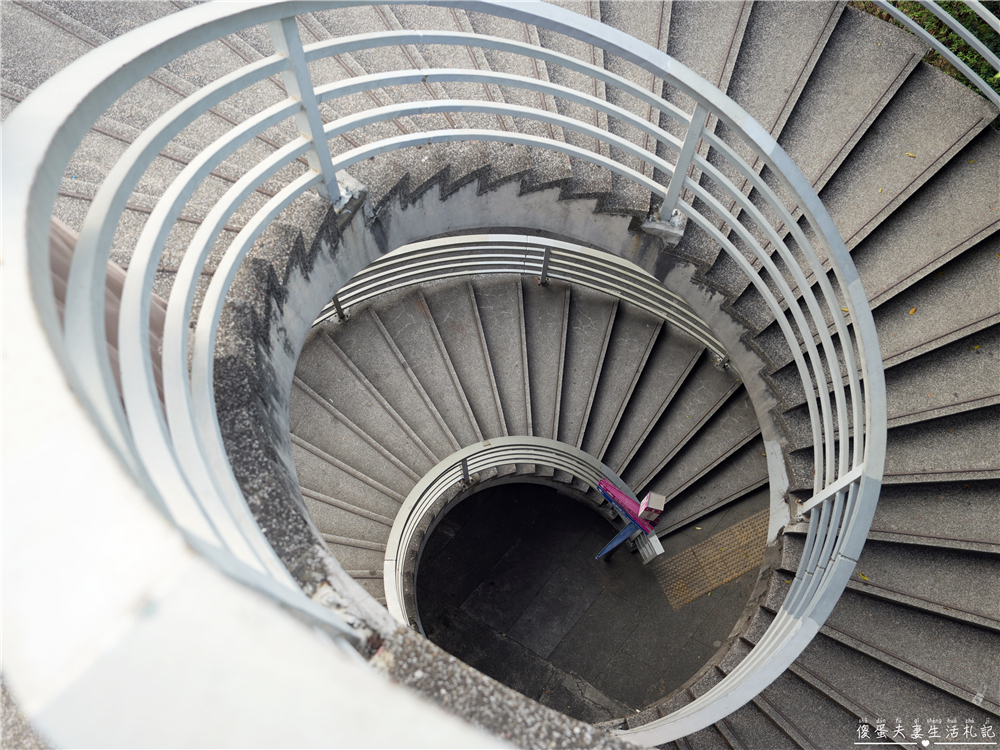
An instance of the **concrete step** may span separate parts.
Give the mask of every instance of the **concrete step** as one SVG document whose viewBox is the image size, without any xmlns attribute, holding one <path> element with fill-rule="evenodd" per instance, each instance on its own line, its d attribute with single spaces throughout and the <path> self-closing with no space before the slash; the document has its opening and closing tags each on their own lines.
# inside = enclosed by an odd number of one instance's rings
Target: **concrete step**
<svg viewBox="0 0 1000 750">
<path fill-rule="evenodd" d="M 550 281 L 548 286 L 541 286 L 532 279 L 522 279 L 527 358 L 531 398 L 532 435 L 553 439 L 557 438 L 566 347 L 570 301 L 570 286 L 561 282 Z"/>
<path fill-rule="evenodd" d="M 296 374 L 306 385 L 321 396 L 354 424 L 359 425 L 381 445 L 412 471 L 422 477 L 438 460 L 433 452 L 330 337 L 331 330 L 336 333 L 336 324 L 325 323 L 315 329 L 306 340 L 297 363 Z"/>
<path fill-rule="evenodd" d="M 817 190 L 821 190 L 888 103 L 926 52 L 927 46 L 910 33 L 852 7 L 845 7 L 793 110 L 778 138 L 779 143 Z M 781 198 L 783 189 L 766 169 L 767 184 L 778 191 Z"/>
<path fill-rule="evenodd" d="M 663 469 L 672 458 L 701 430 L 708 421 L 738 390 L 739 386 L 729 374 L 718 369 L 708 358 L 703 356 L 696 367 L 691 371 L 671 402 L 670 409 L 662 416 L 627 466 L 621 475 L 628 485 L 638 491 Z"/>
<path fill-rule="evenodd" d="M 738 450 L 759 435 L 760 429 L 752 403 L 744 388 L 727 401 L 705 424 L 701 429 L 648 484 L 649 488 L 667 497 L 669 501 L 729 458 Z"/>
<path fill-rule="evenodd" d="M 938 481 L 1000 478 L 1000 406 L 990 406 L 953 415 L 894 428 L 889 431 L 883 483 L 890 484 L 927 480 Z"/>
<path fill-rule="evenodd" d="M 445 420 L 393 341 L 376 312 L 369 308 L 353 314 L 350 323 L 331 333 L 333 339 L 362 374 L 432 451 L 437 462 L 462 447 Z"/>
<path fill-rule="evenodd" d="M 669 38 L 672 3 L 622 3 L 603 3 L 600 8 L 602 22 L 665 52 Z M 643 219 L 650 211 L 650 194 L 634 183 L 612 173 L 612 193 L 604 204 L 607 209 L 616 212 L 629 213 Z M 616 55 L 604 52 L 604 66 L 606 70 L 629 80 L 658 95 L 662 95 L 663 81 L 634 64 Z M 659 124 L 660 112 L 613 87 L 605 87 L 608 102 L 635 114 L 652 123 Z M 655 153 L 658 142 L 648 136 L 624 125 L 615 118 L 610 118 L 608 123 L 609 131 L 630 140 L 644 149 Z M 639 160 L 613 147 L 610 151 L 613 158 L 649 177 L 654 177 L 654 170 Z M 659 175 L 658 181 L 663 182 L 666 175 Z"/>
<path fill-rule="evenodd" d="M 522 184 L 525 191 L 530 191 L 563 185 L 572 177 L 572 170 L 568 157 L 551 151 L 529 148 L 528 154 L 532 167 Z M 472 11 L 458 10 L 463 29 L 468 22 L 468 30 L 487 36 L 493 36 L 533 45 L 540 46 L 536 29 L 531 25 Z M 482 55 L 490 70 L 504 72 L 549 83 L 548 69 L 545 62 L 510 53 L 483 49 Z M 532 107 L 551 112 L 558 112 L 554 97 L 518 88 L 500 87 L 505 101 L 518 106 Z M 563 128 L 521 118 L 515 118 L 515 124 L 522 133 L 565 142 Z"/>
<path fill-rule="evenodd" d="M 641 447 L 691 371 L 706 356 L 704 347 L 685 336 L 668 324 L 664 324 L 652 348 L 634 391 L 606 449 L 603 462 L 619 474 Z"/>
<path fill-rule="evenodd" d="M 1000 630 L 1000 603 L 993 597 L 982 595 L 984 591 L 990 591 L 1000 571 L 1000 559 L 995 555 L 967 551 L 935 548 L 876 541 L 869 541 L 864 548 L 848 587 L 869 596 L 885 599 L 928 612 L 934 615 L 964 622 L 994 631 Z"/>
<path fill-rule="evenodd" d="M 841 167 L 819 194 L 849 248 L 855 247 L 955 156 L 996 118 L 996 109 L 989 102 L 952 79 L 924 64 L 919 64 Z M 858 211 L 858 196 L 866 196 Z"/>
<path fill-rule="evenodd" d="M 328 455 L 334 456 L 353 470 L 366 474 L 398 495 L 405 497 L 421 477 L 389 452 L 361 427 L 352 422 L 325 399 L 300 379 L 296 378 L 290 395 L 289 422 L 292 437 L 303 442 L 302 447 L 311 446 Z"/>
<path fill-rule="evenodd" d="M 661 320 L 627 303 L 620 302 L 615 318 L 613 332 L 608 345 L 590 416 L 581 445 L 583 450 L 598 459 L 602 459 L 634 393 L 639 380 L 664 324 Z"/>
<path fill-rule="evenodd" d="M 851 746 L 851 738 L 857 736 L 858 717 L 835 702 L 791 671 L 787 671 L 766 688 L 753 702 L 760 708 L 767 711 L 770 717 L 781 725 L 784 731 L 792 736 L 800 747 L 816 750 Z"/>
<path fill-rule="evenodd" d="M 726 90 L 727 95 L 739 104 L 773 136 L 777 138 L 800 96 L 844 8 L 844 4 L 839 2 L 793 3 L 770 3 L 757 3 L 752 7 L 732 77 Z M 743 142 L 725 128 L 718 128 L 718 135 L 758 171 L 763 165 Z M 711 150 L 708 160 L 721 169 L 732 182 L 748 193 L 750 188 L 736 170 Z M 702 182 L 733 212 L 736 203 L 717 189 L 711 181 L 703 178 Z"/>
<path fill-rule="evenodd" d="M 328 454 L 324 454 L 313 446 L 293 438 L 292 445 L 298 479 L 308 504 L 315 505 L 316 501 L 323 505 L 318 514 L 310 507 L 313 517 L 321 531 L 334 534 L 337 529 L 345 530 L 340 513 L 328 514 L 325 508 L 329 506 L 308 493 L 321 494 L 339 501 L 353 510 L 366 512 L 366 520 L 381 521 L 394 518 L 403 499 L 391 490 L 379 484 L 366 474 L 352 469 Z M 356 535 L 355 529 L 350 529 L 352 538 L 369 539 L 367 535 Z"/>
<path fill-rule="evenodd" d="M 616 299 L 587 289 L 573 288 L 570 299 L 565 362 L 563 370 L 562 397 L 559 415 L 558 440 L 580 448 L 595 403 L 597 388 L 603 372 L 619 305 Z"/>
<path fill-rule="evenodd" d="M 593 197 L 602 198 L 612 190 L 611 173 L 586 161 L 571 156 L 572 177 L 564 191 L 571 197 Z M 537 34 L 541 46 L 581 60 L 598 68 L 604 68 L 603 52 L 601 48 L 543 28 L 537 28 Z M 570 88 L 600 99 L 605 99 L 605 84 L 601 81 L 557 65 L 552 65 L 547 68 L 549 79 L 552 83 Z M 560 114 L 583 122 L 606 131 L 608 127 L 608 116 L 580 104 L 557 98 L 555 104 Z M 609 157 L 609 145 L 572 130 L 564 130 L 563 135 L 567 143 Z M 601 16 L 599 3 L 588 0 L 553 0 L 553 4 L 599 21 Z"/>
<path fill-rule="evenodd" d="M 722 91 L 727 90 L 736 62 L 754 2 L 706 2 L 685 0 L 670 4 L 669 33 L 666 43 L 666 52 Z M 686 233 L 694 236 L 685 238 L 689 253 L 694 257 L 706 259 L 710 265 L 719 249 L 695 228 L 689 226 Z M 668 101 L 689 113 L 694 111 L 694 101 L 673 87 L 664 84 L 661 95 Z M 676 136 L 684 133 L 668 116 L 661 115 L 659 125 Z M 667 159 L 670 151 L 659 144 L 657 154 Z M 716 119 L 710 116 L 707 126 L 714 131 Z M 708 146 L 702 145 L 698 152 L 707 155 Z M 653 199 L 653 206 L 658 208 L 658 201 Z"/>
<path fill-rule="evenodd" d="M 817 191 L 822 189 L 895 94 L 926 51 L 926 46 L 913 35 L 852 7 L 846 7 L 842 14 L 777 140 Z M 766 166 L 760 173 L 762 178 L 784 204 L 797 216 L 796 203 Z M 781 227 L 781 220 L 754 189 L 750 194 L 751 199 L 773 226 Z M 764 248 L 769 240 L 752 224 L 751 229 Z"/>
<path fill-rule="evenodd" d="M 423 285 L 421 290 L 435 326 L 461 384 L 461 391 L 468 402 L 473 414 L 475 423 L 485 439 L 508 435 L 496 378 L 473 288 L 469 280 Z"/>
<path fill-rule="evenodd" d="M 463 447 L 482 441 L 483 437 L 437 326 L 420 289 L 406 289 L 379 297 L 371 306 L 404 359 L 403 367 L 411 370 L 459 445 Z"/>
<path fill-rule="evenodd" d="M 995 479 L 965 483 L 930 483 L 883 486 L 869 535 L 869 539 L 905 544 L 1000 554 L 1000 514 L 995 501 L 1000 492 L 1000 484 Z"/>
<path fill-rule="evenodd" d="M 460 8 L 433 8 L 422 6 L 397 5 L 383 9 L 388 17 L 407 29 L 439 29 L 475 33 L 465 10 Z M 533 158 L 535 152 L 523 146 L 489 143 L 483 145 L 488 154 L 490 166 L 494 173 L 490 179 L 508 179 L 514 175 L 526 175 L 535 169 L 547 169 L 549 160 Z M 491 67 L 484 50 L 474 47 L 418 45 L 416 51 L 428 66 L 491 71 Z M 539 123 L 526 124 L 524 120 L 515 121 L 513 117 L 472 113 L 465 113 L 464 118 L 472 127 L 510 132 L 528 132 L 540 136 L 546 127 Z M 495 102 L 508 102 L 501 86 L 469 83 L 443 83 L 443 87 L 450 98 L 469 99 L 482 99 Z"/>
<path fill-rule="evenodd" d="M 736 451 L 725 461 L 704 477 L 673 497 L 668 503 L 656 526 L 658 536 L 663 536 L 678 530 L 708 515 L 725 509 L 750 497 L 764 498 L 766 506 L 768 476 L 763 441 L 758 437 Z M 660 492 L 653 483 L 653 491 Z"/>
<path fill-rule="evenodd" d="M 716 727 L 733 746 L 747 748 L 766 747 L 778 750 L 785 748 L 798 750 L 802 747 L 775 721 L 763 710 L 752 701 L 738 709 L 716 724 Z"/>
<path fill-rule="evenodd" d="M 596 390 L 602 373 L 618 307 L 618 301 L 606 295 L 586 289 L 575 287 L 571 290 L 558 429 L 558 440 L 578 448 L 581 445 L 595 400 Z M 556 471 L 556 480 L 566 481 L 569 474 Z"/>
<path fill-rule="evenodd" d="M 524 312 L 523 305 L 521 279 L 516 276 L 481 276 L 470 279 L 473 290 L 501 405 L 507 433 L 511 435 L 532 435 L 531 406 Z"/>
<path fill-rule="evenodd" d="M 854 591 L 845 591 L 822 629 L 825 635 L 970 703 L 978 699 L 982 708 L 996 712 L 1000 706 L 1000 667 L 995 660 L 981 658 L 986 654 L 996 653 L 1000 647 L 1000 634 L 912 609 L 893 602 L 875 599 Z"/>
<path fill-rule="evenodd" d="M 989 291 L 1000 286 L 1000 267 L 996 257 L 1000 249 L 1000 232 L 995 232 L 974 247 L 908 289 L 898 300 L 884 304 L 873 310 L 884 366 L 889 369 L 1000 323 L 1000 299 Z M 769 362 L 780 369 L 771 376 L 773 387 L 784 403 L 791 407 L 804 402 L 804 396 L 794 364 L 789 364 L 790 358 L 775 345 L 780 334 L 773 324 L 755 338 L 759 348 L 770 353 Z"/>
<path fill-rule="evenodd" d="M 1000 403 L 1000 378 L 995 367 L 1000 353 L 1000 328 L 994 326 L 978 333 L 908 361 L 905 367 L 895 367 L 886 371 L 886 387 L 888 426 L 893 428 L 986 407 Z M 813 438 L 807 407 L 803 404 L 782 413 L 781 418 L 794 450 L 811 446 Z"/>
<path fill-rule="evenodd" d="M 977 732 L 984 722 L 992 723 L 987 712 L 907 674 L 822 635 L 817 635 L 789 671 L 825 694 L 831 699 L 857 716 L 867 718 L 871 726 L 870 734 L 874 736 L 876 718 L 883 718 L 890 737 L 894 731 L 897 716 L 904 725 L 904 732 L 909 736 L 914 721 L 918 721 L 927 730 L 926 717 L 934 717 L 942 720 L 939 730 L 944 735 L 946 717 L 958 717 L 960 732 L 967 718 L 975 722 Z M 914 706 L 920 706 L 920 717 L 913 716 Z M 846 738 L 845 746 L 857 738 L 855 734 Z"/>
</svg>

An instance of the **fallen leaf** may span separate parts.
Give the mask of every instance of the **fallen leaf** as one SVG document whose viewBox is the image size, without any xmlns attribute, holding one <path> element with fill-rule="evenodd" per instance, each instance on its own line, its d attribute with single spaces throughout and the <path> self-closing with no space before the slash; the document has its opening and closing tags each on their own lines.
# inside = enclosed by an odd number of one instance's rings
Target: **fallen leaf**
<svg viewBox="0 0 1000 750">
<path fill-rule="evenodd" d="M 905 152 L 908 157 L 915 158 L 915 154 L 909 152 Z"/>
<path fill-rule="evenodd" d="M 701 530 L 702 527 L 696 527 L 698 526 L 694 527 L 698 530 Z"/>
<path fill-rule="evenodd" d="M 711 592 L 708 592 L 708 596 L 710 597 L 711 596 Z M 700 657 L 699 658 L 700 660 Z"/>
<path fill-rule="evenodd" d="M 973 350 L 978 350 L 980 347 L 980 345 L 978 344 L 972 347 Z"/>
<path fill-rule="evenodd" d="M 783 581 L 786 583 L 790 583 L 792 581 L 788 580 Z"/>
<path fill-rule="evenodd" d="M 970 164 L 974 164 L 976 160 L 974 159 L 970 160 L 969 161 Z"/>
<path fill-rule="evenodd" d="M 862 573 L 859 572 L 859 576 L 865 581 L 869 581 L 870 579 Z"/>
<path fill-rule="evenodd" d="M 916 312 L 917 308 L 916 307 L 912 307 L 914 308 L 911 308 L 908 314 L 911 315 L 912 315 Z"/>
<path fill-rule="evenodd" d="M 850 311 L 846 308 L 841 308 L 842 312 L 848 312 Z"/>
<path fill-rule="evenodd" d="M 883 192 L 883 188 L 879 188 L 879 191 L 877 191 L 881 194 Z"/>
</svg>

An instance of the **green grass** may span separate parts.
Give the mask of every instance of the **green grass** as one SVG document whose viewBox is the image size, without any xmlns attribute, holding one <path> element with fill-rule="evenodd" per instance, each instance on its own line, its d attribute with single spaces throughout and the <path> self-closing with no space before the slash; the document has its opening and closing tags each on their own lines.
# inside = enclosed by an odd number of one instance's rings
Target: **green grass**
<svg viewBox="0 0 1000 750">
<path fill-rule="evenodd" d="M 907 0 L 893 0 L 892 4 L 903 13 L 916 21 L 946 47 L 954 53 L 994 90 L 1000 93 L 1000 74 L 971 47 L 947 26 L 918 2 Z M 1000 36 L 963 2 L 938 2 L 943 9 L 969 30 L 993 52 L 1000 55 Z M 977 86 L 972 83 L 937 52 L 931 50 L 923 60 L 954 77 L 970 88 L 978 90 Z M 903 26 L 889 15 L 867 0 L 858 0 L 848 4 L 900 27 Z M 1000 16 L 1000 0 L 983 2 L 987 9 L 995 15 Z"/>
</svg>

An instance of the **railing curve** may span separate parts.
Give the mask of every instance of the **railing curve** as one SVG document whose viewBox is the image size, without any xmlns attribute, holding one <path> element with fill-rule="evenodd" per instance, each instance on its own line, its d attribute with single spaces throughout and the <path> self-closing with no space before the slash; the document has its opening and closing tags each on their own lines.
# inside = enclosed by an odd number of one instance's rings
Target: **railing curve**
<svg viewBox="0 0 1000 750">
<path fill-rule="evenodd" d="M 419 145 L 468 140 L 492 140 L 554 150 L 611 170 L 662 198 L 667 217 L 675 209 L 722 247 L 741 268 L 775 317 L 793 356 L 807 400 L 814 438 L 814 498 L 798 508 L 809 515 L 809 532 L 800 568 L 775 621 L 748 657 L 718 685 L 670 716 L 624 733 L 633 741 L 653 746 L 699 730 L 746 703 L 784 670 L 817 632 L 845 586 L 867 534 L 879 492 L 885 453 L 885 393 L 874 323 L 861 282 L 835 226 L 806 179 L 768 133 L 735 103 L 671 57 L 600 23 L 541 2 L 507 3 L 496 0 L 427 0 L 433 5 L 483 12 L 542 27 L 600 47 L 652 74 L 696 102 L 690 115 L 625 79 L 557 52 L 514 42 L 448 32 L 365 34 L 304 46 L 298 37 L 295 14 L 375 3 L 358 0 L 259 0 L 245 3 L 199 5 L 121 36 L 55 75 L 30 96 L 5 123 L 3 228 L 6 276 L 31 287 L 19 297 L 32 306 L 73 390 L 114 451 L 154 502 L 166 511 L 191 543 L 233 574 L 287 601 L 298 601 L 294 582 L 257 527 L 228 460 L 215 411 L 213 366 L 216 334 L 226 294 L 248 250 L 275 216 L 310 188 L 340 204 L 346 197 L 339 172 L 373 156 Z M 459 70 L 420 71 L 436 80 L 478 81 L 525 87 L 586 104 L 651 137 L 670 151 L 672 162 L 599 128 L 546 111 L 520 107 L 515 114 L 571 129 L 618 148 L 668 177 L 665 184 L 598 152 L 537 136 L 478 129 L 441 130 L 383 138 L 335 155 L 328 142 L 348 132 L 406 115 L 448 111 L 500 112 L 497 106 L 482 101 L 446 100 L 389 105 L 324 124 L 319 104 L 381 84 L 378 75 L 316 88 L 307 65 L 340 52 L 400 44 L 406 43 L 475 45 L 512 52 L 576 70 L 621 90 L 668 116 L 687 132 L 679 139 L 618 107 L 571 90 L 510 75 Z M 65 327 L 60 325 L 50 279 L 47 230 L 63 171 L 92 124 L 126 90 L 169 61 L 206 42 L 257 24 L 267 24 L 277 53 L 225 75 L 173 106 L 137 137 L 104 180 L 82 227 L 67 289 Z M 281 75 L 290 97 L 252 116 L 207 146 L 177 177 L 154 207 L 133 252 L 122 298 L 119 332 L 122 393 L 117 390 L 106 351 L 103 304 L 105 267 L 127 199 L 156 155 L 183 129 L 218 103 L 271 75 Z M 212 206 L 184 255 L 167 307 L 162 363 L 165 409 L 160 406 L 147 342 L 152 285 L 168 234 L 184 205 L 210 172 L 248 140 L 294 116 L 296 134 L 246 172 Z M 253 214 L 221 257 L 191 331 L 196 284 L 221 230 L 255 190 L 280 171 L 292 171 L 285 186 Z M 812 240 L 740 152 L 748 149 L 776 176 L 806 219 Z M 780 222 L 773 226 L 726 173 L 736 173 L 758 191 Z M 724 161 L 721 169 L 697 150 L 704 142 Z M 300 606 L 348 633 L 333 613 L 317 614 L 312 604 Z M 707 127 L 711 115 L 728 128 L 729 140 Z M 807 264 L 800 267 L 782 231 L 787 231 Z M 738 206 L 749 222 L 736 221 L 724 202 Z"/>
</svg>

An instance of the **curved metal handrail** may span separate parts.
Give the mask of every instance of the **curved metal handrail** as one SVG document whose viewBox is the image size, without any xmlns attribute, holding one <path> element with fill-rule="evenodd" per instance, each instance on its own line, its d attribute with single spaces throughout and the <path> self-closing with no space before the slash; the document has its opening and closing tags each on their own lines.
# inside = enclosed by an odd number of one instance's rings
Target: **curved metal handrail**
<svg viewBox="0 0 1000 750">
<path fill-rule="evenodd" d="M 509 273 L 538 276 L 542 281 L 550 278 L 569 282 L 617 297 L 671 323 L 722 358 L 726 349 L 712 333 L 710 328 L 683 299 L 667 290 L 651 275 L 627 260 L 599 250 L 572 243 L 523 235 L 487 234 L 454 236 L 409 244 L 385 254 L 356 275 L 337 292 L 337 300 L 324 307 L 313 325 L 323 322 L 381 294 L 428 281 L 480 274 Z"/>
<path fill-rule="evenodd" d="M 929 33 L 915 20 L 895 7 L 887 0 L 872 0 L 875 5 L 929 45 L 978 88 L 982 95 L 1000 108 L 1000 94 L 985 81 L 966 63 L 934 36 Z M 950 28 L 979 54 L 995 71 L 1000 72 L 1000 56 L 991 50 L 957 20 L 932 0 L 919 0 L 920 3 Z M 981 3 L 976 0 L 965 0 L 965 4 L 1000 35 L 1000 20 Z"/>
<path fill-rule="evenodd" d="M 421 478 L 407 496 L 396 515 L 386 546 L 384 561 L 384 577 L 387 607 L 392 615 L 400 622 L 409 623 L 415 615 L 408 610 L 405 594 L 404 562 L 415 543 L 415 537 L 423 526 L 434 506 L 444 493 L 473 474 L 508 465 L 520 463 L 538 464 L 567 472 L 595 489 L 601 479 L 607 479 L 638 503 L 636 496 L 615 472 L 589 454 L 571 445 L 551 439 L 528 436 L 509 436 L 492 439 L 463 448 L 442 460 Z"/>
<path fill-rule="evenodd" d="M 463 140 L 493 140 L 554 150 L 600 165 L 663 197 L 666 211 L 676 209 L 719 244 L 742 269 L 770 309 L 788 343 L 807 398 L 814 438 L 815 496 L 798 510 L 812 513 L 802 563 L 778 617 L 750 655 L 718 685 L 681 710 L 625 734 L 642 744 L 658 744 L 706 727 L 752 698 L 790 664 L 819 628 L 842 591 L 865 540 L 880 487 L 885 450 L 884 383 L 872 315 L 852 261 L 831 220 L 806 179 L 768 133 L 734 102 L 672 58 L 618 31 L 544 3 L 509 4 L 495 0 L 428 0 L 433 5 L 485 12 L 536 25 L 591 43 L 644 69 L 694 100 L 694 113 L 687 114 L 627 80 L 557 52 L 510 41 L 446 32 L 404 32 L 359 35 L 303 47 L 296 33 L 295 13 L 362 4 L 355 0 L 262 0 L 238 5 L 200 5 L 128 33 L 50 78 L 4 124 L 4 249 L 31 288 L 30 299 L 67 378 L 96 425 L 151 498 L 165 508 L 191 543 L 243 580 L 280 585 L 294 601 L 294 583 L 253 520 L 227 458 L 215 412 L 213 366 L 216 331 L 229 285 L 252 243 L 279 212 L 311 187 L 342 200 L 336 173 L 366 158 L 415 145 Z M 674 165 L 603 130 L 543 110 L 517 109 L 517 114 L 582 132 L 626 152 L 670 177 L 665 186 L 611 158 L 557 141 L 509 132 L 463 129 L 426 132 L 383 139 L 330 158 L 327 139 L 404 114 L 447 111 L 501 112 L 486 102 L 453 100 L 390 105 L 322 125 L 317 104 L 380 84 L 378 75 L 315 89 L 309 77 L 308 63 L 343 51 L 399 44 L 403 38 L 418 43 L 464 44 L 515 52 L 582 72 L 657 108 L 687 129 L 682 141 L 603 101 L 560 87 L 498 73 L 442 70 L 420 72 L 439 80 L 476 81 L 528 87 L 585 104 L 653 137 L 677 154 Z M 121 93 L 165 63 L 211 39 L 266 22 L 279 53 L 222 77 L 169 109 L 139 136 L 107 176 L 84 223 L 70 273 L 64 331 L 60 324 L 49 279 L 47 229 L 63 169 L 95 120 Z M 148 165 L 179 131 L 230 95 L 276 73 L 282 75 L 292 97 L 248 119 L 202 150 L 160 198 L 135 248 L 122 300 L 119 327 L 122 398 L 117 393 L 106 352 L 103 307 L 105 265 L 125 203 Z M 153 281 L 166 238 L 184 203 L 213 168 L 245 142 L 296 113 L 300 134 L 248 171 L 213 206 L 184 257 L 169 300 L 163 340 L 164 413 L 159 404 L 148 347 L 148 307 Z M 310 165 L 253 215 L 223 255 L 198 315 L 188 372 L 189 337 L 196 283 L 217 235 L 253 190 L 302 158 Z M 711 113 L 774 173 L 810 226 L 813 242 L 749 164 L 704 124 Z M 781 233 L 722 171 L 697 151 L 704 141 L 755 188 L 779 217 L 808 264 L 808 273 L 797 264 Z M 752 226 L 736 221 L 717 196 L 720 191 L 746 214 Z M 754 232 L 764 234 L 792 278 L 787 280 Z M 703 210 L 679 200 L 683 189 L 698 198 Z M 824 259 L 835 273 L 836 290 L 827 275 Z M 330 612 L 327 622 L 345 628 Z M 813 275 L 819 296 L 806 280 Z M 771 284 L 755 270 L 761 265 Z"/>
</svg>

